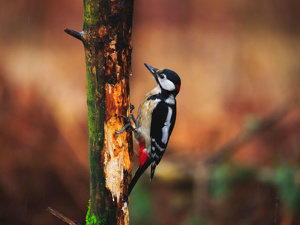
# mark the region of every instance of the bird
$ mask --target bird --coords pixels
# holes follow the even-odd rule
[[[153,179],[156,167],[159,164],[166,149],[176,121],[176,97],[180,90],[181,86],[181,79],[177,73],[169,69],[157,69],[145,63],[146,68],[150,71],[157,84],[156,87],[146,94],[139,107],[136,120],[131,111],[135,108],[131,104],[129,117],[122,116],[125,121],[125,125],[120,131],[116,131],[116,133],[121,133],[128,129],[134,131],[134,139],[139,145],[139,157],[138,168],[128,187],[128,197],[140,177],[151,164],[150,182]],[[132,119],[135,126],[133,127],[130,121]]]

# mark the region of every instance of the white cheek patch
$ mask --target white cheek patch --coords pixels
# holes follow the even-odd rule
[[[174,83],[167,79],[164,79],[158,78],[161,85],[163,89],[170,91],[171,91],[175,90],[175,86]]]

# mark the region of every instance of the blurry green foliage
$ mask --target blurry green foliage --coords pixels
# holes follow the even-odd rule
[[[247,131],[254,132],[255,132],[259,129],[261,125],[260,120],[256,117],[252,115],[247,117],[245,122],[244,127]]]
[[[187,225],[203,225],[207,224],[199,217],[194,217],[196,216],[192,217],[184,224]]]
[[[263,180],[259,180],[257,176],[258,171],[246,167],[235,165],[228,163],[223,164],[215,165],[212,170],[211,176],[210,189],[210,193],[215,199],[223,200],[229,195],[231,191],[237,183],[250,178],[256,179],[259,183]],[[280,200],[288,209],[292,211],[296,211],[300,210],[300,173],[299,169],[295,166],[287,165],[281,165],[275,169],[274,173],[269,179],[263,182],[271,182],[277,188]]]
[[[134,224],[138,225],[141,224],[146,225],[155,224],[154,218],[155,220],[154,211],[154,207],[151,194],[149,190],[148,189],[149,184],[146,184],[150,181],[147,182],[143,176],[138,183],[136,185],[132,191],[130,198],[129,208],[130,214],[130,224]]]
[[[214,197],[220,200],[222,200],[229,194],[236,182],[244,180],[251,178],[254,174],[254,170],[249,168],[227,163],[223,163],[225,164],[219,164],[214,166],[212,170],[211,176],[210,189],[210,194]]]
[[[300,176],[299,169],[293,166],[286,165],[282,165],[276,169],[275,176],[275,182],[277,186],[279,193],[279,195],[280,199],[283,203],[288,209],[293,211],[298,210],[300,209]]]

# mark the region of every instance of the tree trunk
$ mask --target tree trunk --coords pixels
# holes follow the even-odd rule
[[[66,28],[66,32],[84,42],[86,61],[87,89],[88,123],[89,127],[89,152],[90,174],[90,201],[89,208],[86,219],[86,224],[129,224],[128,203],[123,196],[127,196],[127,189],[131,174],[133,157],[132,148],[132,134],[125,131],[121,134],[116,134],[114,130],[120,130],[124,125],[123,120],[119,115],[129,115],[129,76],[131,73],[131,36],[133,5],[133,0],[84,0],[84,20],[83,31],[80,33]]]

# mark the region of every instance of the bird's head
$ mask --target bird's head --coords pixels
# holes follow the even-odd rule
[[[179,93],[181,85],[181,81],[180,78],[177,73],[169,69],[157,69],[145,63],[146,64],[144,64],[151,73],[156,81],[162,92],[169,92],[170,94],[174,94],[175,97],[178,93]]]

